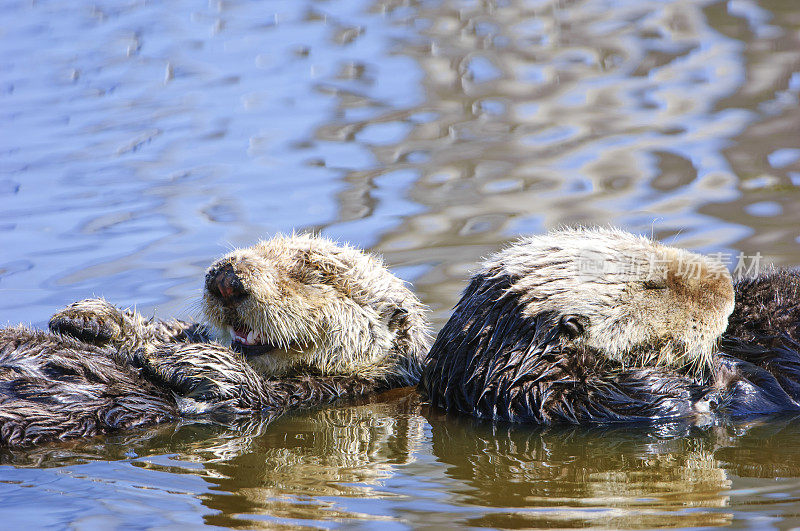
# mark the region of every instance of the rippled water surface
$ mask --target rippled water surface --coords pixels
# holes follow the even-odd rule
[[[314,230],[382,254],[431,308],[436,329],[444,323],[472,265],[516,236],[574,224],[613,224],[702,252],[721,253],[735,269],[739,255],[781,265],[800,265],[800,4],[792,0],[392,1],[388,0],[155,2],[114,0],[105,2],[0,1],[0,323],[44,325],[51,313],[72,301],[94,295],[159,316],[193,316],[205,267],[216,255],[279,231]],[[173,527],[205,524],[223,527],[586,527],[736,526],[789,528],[800,524],[800,422],[786,417],[722,428],[671,425],[618,431],[508,427],[443,416],[418,403],[415,395],[395,392],[378,400],[297,413],[246,425],[168,425],[149,431],[0,455],[0,519],[6,527]]]

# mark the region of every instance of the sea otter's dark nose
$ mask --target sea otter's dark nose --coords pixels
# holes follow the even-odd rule
[[[220,267],[211,269],[206,277],[206,289],[213,295],[219,298],[225,306],[232,306],[240,302],[246,297],[248,293],[239,277],[231,264],[226,264]]]

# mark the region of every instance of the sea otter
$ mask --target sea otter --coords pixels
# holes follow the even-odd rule
[[[20,446],[48,440],[103,433],[199,413],[242,413],[332,400],[417,383],[429,341],[424,308],[415,295],[376,258],[355,249],[309,234],[277,237],[230,253],[213,264],[206,274],[202,305],[207,324],[144,317],[131,310],[121,310],[99,298],[73,303],[50,320],[50,334],[18,327],[0,331],[0,444]]]
[[[486,260],[471,280],[448,323],[440,331],[429,354],[420,387],[434,405],[484,418],[537,423],[594,423],[636,421],[709,415],[761,413],[798,409],[800,358],[794,336],[800,317],[797,306],[797,273],[783,273],[733,284],[725,267],[708,258],[614,229],[569,229],[524,239]]]
[[[121,310],[101,299],[88,299],[71,305],[51,318],[50,329],[96,344],[108,344],[128,348],[175,341],[196,343],[219,342],[242,354],[261,376],[284,377],[299,374],[342,375],[364,379],[385,387],[412,385],[418,380],[425,354],[430,344],[424,307],[407,286],[384,267],[378,259],[352,247],[335,243],[322,237],[305,234],[275,237],[248,248],[233,251],[213,263],[207,271],[201,305],[205,320],[202,324],[176,320],[148,319],[131,310]]]

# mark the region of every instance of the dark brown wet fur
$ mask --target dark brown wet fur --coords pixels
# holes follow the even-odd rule
[[[624,422],[690,416],[694,404],[708,391],[692,379],[661,370],[649,369],[626,370],[618,364],[571,342],[569,329],[551,315],[523,316],[523,305],[518,294],[508,290],[513,280],[507,277],[476,275],[458,303],[450,320],[440,332],[430,352],[420,387],[434,405],[449,411],[458,411],[484,418],[545,424],[555,423]]]
[[[715,357],[715,370],[701,378],[662,368],[627,369],[595,352],[575,345],[570,339],[581,329],[547,314],[525,317],[518,295],[508,290],[514,279],[496,274],[475,276],[430,350],[420,388],[434,406],[483,418],[542,424],[565,423],[576,424],[654,421],[710,415],[720,418],[800,411],[800,273],[793,271],[773,271],[763,276],[736,283],[736,305]]]
[[[178,408],[170,392],[141,378],[134,369],[117,362],[117,351],[90,346],[73,339],[18,327],[0,330],[0,445],[21,446],[54,440],[103,434],[167,421],[178,417]]]
[[[258,375],[240,354],[218,344],[191,342],[204,339],[202,329],[193,323],[143,318],[134,312],[120,310],[102,300],[76,302],[80,308],[58,313],[50,323],[55,334],[20,327],[0,329],[0,446],[19,447],[52,441],[106,434],[197,415],[215,418],[270,413],[290,408],[331,402],[338,399],[362,396],[381,389],[376,383],[359,378],[342,376],[319,376],[312,371],[289,378],[267,380]]]
[[[729,319],[729,326],[720,344],[715,385],[721,390],[722,408],[731,415],[743,415],[800,410],[800,309],[800,272],[793,270],[774,270],[754,278],[741,280],[734,286],[736,295],[734,311]]]
[[[800,340],[800,272],[793,270],[774,270],[756,278],[740,280],[735,285],[735,305],[733,313],[729,318],[729,326],[725,334],[749,341],[762,341],[766,338],[772,337],[787,336],[796,341]]]

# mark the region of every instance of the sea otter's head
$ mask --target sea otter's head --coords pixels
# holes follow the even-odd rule
[[[248,248],[236,250],[216,261],[207,271],[202,306],[209,323],[216,328],[221,341],[230,343],[233,349],[243,353],[254,368],[267,376],[284,376],[308,370],[327,375],[354,375],[408,385],[417,381],[421,367],[421,361],[429,345],[423,306],[412,292],[376,258],[348,246],[338,245],[327,239],[310,235],[275,236]]]
[[[523,239],[486,260],[477,271],[430,350],[420,384],[431,403],[446,410],[466,412],[479,417],[536,423],[569,422],[610,422],[682,417],[696,413],[704,395],[693,377],[712,364],[712,353],[732,311],[734,295],[730,275],[721,264],[693,253],[662,245],[645,238],[610,229],[576,229]]]
[[[630,367],[662,366],[696,373],[710,366],[715,345],[725,329],[734,305],[734,294],[730,275],[723,264],[692,252],[667,246],[643,237],[612,229],[570,229],[524,239],[488,259],[478,274],[490,279],[503,279],[510,284],[509,291],[518,295],[519,310],[526,317],[552,314],[575,344],[588,347]]]

